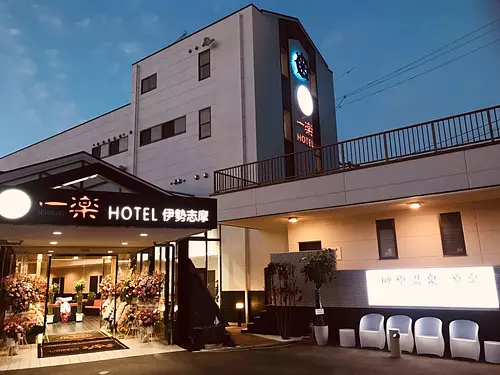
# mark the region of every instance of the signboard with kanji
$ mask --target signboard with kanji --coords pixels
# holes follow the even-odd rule
[[[176,196],[150,197],[141,194],[54,189],[43,191],[24,191],[16,188],[0,191],[0,196],[4,195],[12,198],[8,200],[0,200],[6,207],[0,207],[0,223],[23,224],[40,224],[94,226],[108,226],[182,228],[214,229],[217,224],[217,208],[215,199]]]
[[[367,270],[366,275],[368,294],[368,301],[370,306],[415,307],[457,308],[490,308],[499,309],[499,298],[493,266],[477,267],[424,268],[417,269]]]

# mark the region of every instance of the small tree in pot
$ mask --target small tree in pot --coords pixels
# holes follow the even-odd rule
[[[49,290],[48,294],[49,300],[48,309],[47,320],[47,324],[52,324],[53,322],[54,316],[54,312],[53,307],[55,300],[55,296],[58,292],[59,290],[59,286],[57,283],[53,283],[53,284],[49,286]]]
[[[270,278],[270,282],[272,302],[276,307],[277,321],[278,329],[279,333],[283,339],[290,339],[293,325],[294,313],[293,309],[302,298],[302,292],[297,285],[297,276],[295,272],[295,265],[289,262],[270,262],[268,266],[268,270]]]
[[[75,282],[74,287],[77,294],[77,306],[76,321],[79,322],[83,321],[83,290],[85,289],[86,283],[85,279],[81,279]]]
[[[336,266],[336,260],[335,253],[332,249],[328,248],[323,250],[312,253],[308,256],[301,259],[305,264],[301,271],[306,276],[306,282],[310,281],[315,284],[315,301],[316,309],[323,309],[321,287],[332,279]],[[318,345],[326,345],[328,338],[328,326],[325,322],[323,313],[315,315],[315,319],[314,332]]]
[[[88,293],[87,300],[87,306],[93,306],[96,297],[96,293],[91,291]]]

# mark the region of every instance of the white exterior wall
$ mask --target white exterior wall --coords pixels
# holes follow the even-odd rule
[[[218,199],[218,215],[221,222],[244,218],[350,205],[450,192],[500,185],[500,144],[404,161],[312,178],[220,195]]]
[[[423,267],[446,267],[455,266],[494,265],[500,264],[500,249],[497,245],[500,241],[500,200],[487,201],[437,206],[430,208],[423,206],[418,211],[410,209],[352,216],[345,216],[328,219],[320,219],[288,225],[288,237],[289,251],[298,251],[300,242],[321,240],[323,247],[341,247],[342,259],[338,261],[338,269],[414,268]],[[467,256],[443,256],[439,223],[439,213],[457,212],[461,213]],[[394,218],[399,260],[379,260],[376,226],[375,220]]]
[[[140,131],[186,115],[186,133],[139,147],[137,171],[139,176],[163,188],[203,196],[209,195],[213,189],[213,170],[243,163],[242,106],[240,53],[243,53],[244,73],[245,122],[250,136],[246,138],[247,161],[254,161],[256,156],[255,133],[250,130],[255,127],[255,104],[253,59],[252,6],[213,25],[138,63],[141,80],[156,73],[158,85],[156,89],[139,96],[138,114],[139,130],[135,135],[139,138]],[[198,54],[208,48],[201,46],[204,37],[215,38],[215,43],[210,47],[211,77],[198,81]],[[199,141],[199,111],[211,106],[211,137]],[[240,14],[242,18],[243,51],[240,51]],[[132,105],[135,110],[135,87],[141,87],[133,84],[132,97]],[[186,179],[184,183],[177,185],[169,185],[175,179]],[[208,172],[209,178],[194,179],[195,173],[201,176]]]
[[[122,165],[127,166],[129,171],[132,164],[132,138],[129,133],[132,129],[131,114],[131,106],[128,105],[80,125],[14,153],[8,155],[0,159],[0,171],[5,171],[71,154],[82,151],[91,153],[92,145],[98,142],[102,142],[124,133],[129,137],[128,151],[109,157],[102,160],[117,166]]]

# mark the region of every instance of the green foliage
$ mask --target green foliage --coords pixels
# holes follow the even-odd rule
[[[59,290],[59,286],[57,283],[53,283],[53,284],[49,286],[49,298],[48,315],[54,315],[53,310],[54,299],[55,295]]]
[[[87,300],[90,301],[94,301],[96,297],[96,293],[95,293],[91,291],[91,292],[88,293],[88,295]]]
[[[77,293],[77,294],[82,292],[85,288],[86,287],[86,283],[85,279],[82,278],[74,283],[74,288]]]
[[[272,302],[277,308],[277,319],[279,334],[285,339],[289,339],[293,325],[294,315],[293,307],[302,300],[302,290],[297,285],[297,278],[295,265],[289,262],[270,262],[267,268],[270,277],[271,285],[270,284]]]
[[[318,290],[323,285],[331,280],[336,269],[336,262],[335,253],[331,248],[327,248],[320,251],[315,252],[306,257],[302,258],[302,260],[305,264],[301,271],[305,276],[307,281],[313,282]]]

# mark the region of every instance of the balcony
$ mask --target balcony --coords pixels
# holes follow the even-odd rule
[[[313,149],[218,170],[214,172],[214,195],[222,194],[325,175],[332,174],[418,158],[492,144],[500,141],[500,105],[466,113],[365,136]]]

